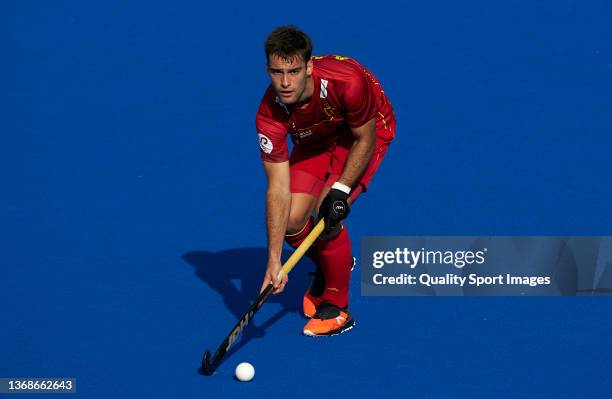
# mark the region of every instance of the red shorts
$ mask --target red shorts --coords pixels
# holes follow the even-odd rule
[[[331,187],[340,177],[354,140],[352,136],[346,136],[326,148],[315,150],[295,146],[290,156],[291,188],[291,193],[304,193],[319,197],[324,187]],[[361,193],[366,191],[371,180],[383,159],[391,142],[381,140],[377,137],[373,156],[357,183],[352,187],[350,198],[354,202]]]

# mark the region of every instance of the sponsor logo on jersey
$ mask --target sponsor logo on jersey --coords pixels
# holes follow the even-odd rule
[[[311,135],[312,135],[313,132],[310,130],[306,130],[308,131],[298,132],[297,134],[301,140],[302,139],[305,138]]]
[[[320,98],[321,98],[325,99],[327,96],[327,92],[328,80],[322,79],[321,78],[320,94]]]
[[[310,130],[306,130],[306,131],[299,132],[297,131],[291,132],[292,138],[294,141],[294,143],[300,143],[302,139],[303,139],[313,134],[314,133]]]
[[[260,146],[261,149],[264,153],[269,154],[271,153],[273,149],[273,145],[271,140],[268,137],[261,133],[258,133]]]

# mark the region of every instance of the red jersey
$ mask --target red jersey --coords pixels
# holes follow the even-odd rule
[[[347,57],[326,55],[312,57],[314,67],[312,75],[314,91],[309,103],[302,107],[287,106],[281,102],[271,84],[267,89],[260,104],[256,119],[256,128],[259,135],[262,159],[271,162],[283,162],[289,159],[286,135],[290,134],[294,145],[316,149],[326,147],[335,142],[339,137],[346,135],[352,136],[350,128],[361,126],[376,117],[376,131],[377,141],[390,142],[395,136],[395,117],[391,105],[374,75],[356,61]]]

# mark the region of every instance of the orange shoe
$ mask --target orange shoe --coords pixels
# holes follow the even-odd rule
[[[310,272],[309,275],[313,276],[313,280],[310,286],[306,291],[303,298],[303,313],[307,318],[311,318],[316,312],[316,308],[322,301],[321,297],[324,293],[325,289],[325,280],[324,275],[321,269],[317,266],[314,272]]]
[[[303,299],[303,313],[307,318],[311,318],[315,315],[317,306],[321,304],[323,300],[322,297],[316,297],[311,294],[310,290],[306,290]]]
[[[322,299],[319,297],[324,294],[325,286],[325,281],[323,273],[318,266],[315,271],[308,274],[314,276],[314,279],[309,289],[305,293],[303,299],[303,312],[304,316],[308,318],[312,318],[316,311],[316,307],[322,303]],[[353,261],[351,269],[351,273],[354,269],[356,264],[356,258],[352,257]]]
[[[341,309],[333,305],[323,301],[317,308],[316,312],[303,329],[303,334],[307,336],[331,336],[340,334],[353,328],[355,324],[347,309]]]

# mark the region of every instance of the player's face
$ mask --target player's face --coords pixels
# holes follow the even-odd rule
[[[313,93],[308,93],[308,83],[312,73],[312,61],[305,62],[301,56],[297,55],[288,60],[275,55],[270,55],[267,70],[274,88],[281,102],[285,104],[293,104],[307,99]]]

